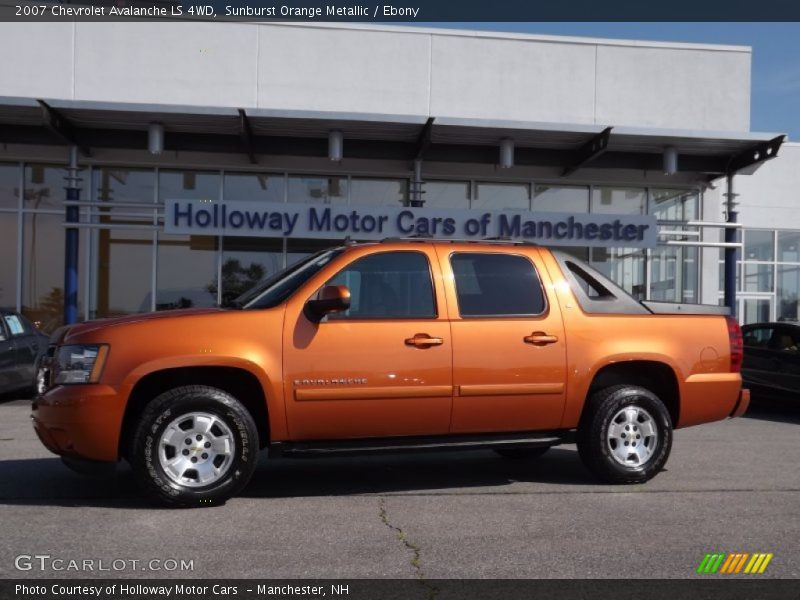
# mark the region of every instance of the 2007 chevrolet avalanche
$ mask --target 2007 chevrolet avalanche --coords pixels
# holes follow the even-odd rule
[[[320,252],[279,273],[239,299],[233,308],[170,311],[68,325],[55,332],[41,374],[48,390],[34,402],[33,424],[44,445],[74,466],[78,460],[115,462],[126,457],[145,489],[165,503],[186,506],[221,503],[242,489],[253,474],[259,449],[269,448],[269,456],[313,456],[398,450],[488,448],[508,457],[535,457],[557,444],[576,441],[582,462],[603,482],[642,483],[661,471],[670,453],[673,429],[741,415],[747,408],[750,393],[741,389],[742,340],[739,325],[720,308],[637,301],[594,269],[564,252],[520,244],[393,240],[380,243],[350,244]]]

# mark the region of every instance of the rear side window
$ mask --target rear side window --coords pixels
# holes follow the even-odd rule
[[[350,310],[328,316],[330,320],[349,319],[401,318],[436,318],[436,313],[432,281],[428,258],[423,254],[418,252],[401,251],[373,254],[356,260],[330,280],[326,285],[344,285],[350,290],[351,298]]]
[[[796,354],[800,351],[800,335],[788,328],[780,328],[775,330],[770,344],[773,349],[782,352],[788,352]]]
[[[753,328],[749,329],[744,332],[743,341],[745,346],[749,347],[766,349],[768,346],[772,335],[773,329],[770,327],[761,327],[757,328]]]
[[[15,315],[5,315],[4,319],[9,330],[12,336],[21,336],[27,334],[20,318]]]
[[[458,253],[451,255],[450,261],[454,273],[459,311],[461,317],[528,316],[539,315],[545,311],[546,304],[539,278],[531,261],[522,256],[515,255],[484,253]]]

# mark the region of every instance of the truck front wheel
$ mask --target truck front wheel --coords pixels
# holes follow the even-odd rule
[[[254,472],[259,447],[257,429],[252,417],[245,407],[229,393],[212,387],[196,385],[179,387],[163,393],[146,406],[138,422],[132,443],[131,461],[135,474],[147,492],[162,503],[174,506],[206,506],[223,503],[246,485]]]
[[[598,391],[590,397],[586,413],[578,429],[577,442],[580,457],[589,470],[602,481],[608,483],[642,483],[654,477],[664,466],[670,453],[672,440],[672,425],[670,415],[661,400],[652,392],[642,387],[630,385],[618,385]]]

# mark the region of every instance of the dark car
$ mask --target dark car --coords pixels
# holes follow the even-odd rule
[[[750,388],[754,398],[800,401],[800,322],[777,322],[775,323],[759,323],[747,325],[742,328],[744,341],[744,358],[742,373],[746,387]]]
[[[34,395],[37,390],[37,364],[46,351],[48,346],[48,336],[42,333],[27,319],[23,316],[10,310],[0,309],[0,394],[17,393],[21,395]]]

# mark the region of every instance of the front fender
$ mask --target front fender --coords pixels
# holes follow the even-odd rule
[[[263,389],[266,400],[270,426],[270,439],[285,439],[287,435],[285,409],[283,398],[282,380],[280,373],[280,361],[261,356],[259,362],[236,356],[201,354],[186,354],[154,359],[138,365],[126,374],[120,387],[120,394],[127,399],[135,386],[143,378],[161,371],[184,368],[221,367],[238,369],[249,373],[257,379]]]

